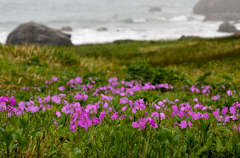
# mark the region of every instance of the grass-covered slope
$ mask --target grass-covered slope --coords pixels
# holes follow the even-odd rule
[[[219,82],[226,81],[226,78],[239,84],[239,79],[238,72],[240,68],[239,62],[240,56],[240,36],[232,37],[213,39],[204,39],[169,41],[117,41],[113,43],[107,44],[85,45],[69,47],[50,47],[24,46],[0,46],[0,69],[1,93],[4,93],[9,90],[18,90],[22,88],[31,86],[36,87],[41,86],[45,81],[53,76],[70,77],[89,75],[91,73],[101,73],[108,77],[115,76],[123,78],[127,75],[126,67],[133,63],[145,61],[150,65],[154,67],[163,67],[166,69],[176,70],[186,75],[192,81],[201,75],[210,72],[213,74],[207,79]]]

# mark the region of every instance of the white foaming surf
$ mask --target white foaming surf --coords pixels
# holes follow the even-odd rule
[[[43,0],[39,1],[25,0],[18,1],[14,0],[0,0],[0,43],[5,43],[8,35],[11,31],[19,25],[25,22],[32,21],[46,25],[53,28],[59,29],[65,26],[69,26],[73,28],[73,32],[69,32],[72,36],[71,41],[75,44],[102,43],[112,42],[116,40],[123,40],[127,39],[136,40],[174,40],[179,38],[183,35],[189,36],[212,37],[218,37],[231,35],[227,33],[221,33],[217,31],[221,22],[203,22],[204,17],[192,14],[192,9],[194,5],[198,0],[170,0],[166,1],[152,0],[123,0],[119,1],[99,0],[70,0],[66,1],[62,0]],[[161,7],[163,11],[152,13],[148,11],[152,6]],[[103,27],[108,29],[105,31],[97,31],[97,29]],[[240,24],[236,24],[236,28],[240,29]]]

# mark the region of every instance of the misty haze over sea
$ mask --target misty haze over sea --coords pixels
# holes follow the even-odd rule
[[[5,43],[8,34],[19,25],[26,22],[33,21],[54,28],[59,29],[65,26],[69,26],[73,28],[71,39],[73,44],[96,43],[104,43],[122,39],[145,40],[158,40],[177,39],[184,35],[192,35],[204,37],[216,37],[229,35],[230,34],[217,32],[218,27],[221,21],[215,22],[203,22],[204,16],[194,15],[192,12],[193,7],[197,0],[0,0],[0,43]],[[161,7],[163,12],[149,12],[150,7]],[[102,27],[107,28],[107,31],[97,31],[97,29]],[[240,24],[236,24],[236,25],[240,30]]]

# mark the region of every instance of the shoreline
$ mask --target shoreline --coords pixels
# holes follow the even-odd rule
[[[200,40],[219,39],[228,38],[236,36],[240,36],[239,35],[231,34],[233,35],[229,35],[218,37],[208,37],[192,36],[186,36],[182,35],[180,38],[174,39],[167,39],[151,40],[141,40],[129,39],[125,39],[115,40],[111,42],[104,42],[88,43],[78,44],[74,44],[71,46],[49,46],[52,47],[72,47],[76,46],[76,47],[80,46],[97,45],[101,45],[118,44],[126,43],[137,42],[151,42],[155,43],[160,42],[168,42],[185,41],[196,40]],[[3,46],[8,46],[4,43],[0,43]],[[18,45],[21,46],[25,46],[23,45]],[[47,46],[49,45],[45,45],[43,46]]]

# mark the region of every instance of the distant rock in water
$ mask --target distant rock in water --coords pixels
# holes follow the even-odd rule
[[[61,31],[68,31],[69,32],[74,30],[70,27],[68,26],[64,27],[63,28],[62,26]]]
[[[104,27],[100,27],[102,28],[98,28],[97,31],[108,31],[108,29]]]
[[[6,44],[19,45],[29,44],[33,44],[43,46],[43,45],[56,46],[66,46],[73,45],[70,39],[72,35],[63,33],[62,32],[48,27],[43,25],[32,22],[28,22],[20,25],[9,34],[7,38]]]
[[[163,10],[159,7],[151,7],[149,10],[149,12],[161,12]]]
[[[218,31],[221,32],[233,33],[237,33],[238,31],[235,26],[231,24],[227,21],[226,21],[220,25]]]
[[[197,2],[193,9],[193,11],[195,14],[199,14],[206,15],[214,13],[223,13],[227,12],[234,13],[240,13],[240,0],[199,0],[199,2]]]
[[[204,20],[205,21],[239,21],[240,19],[240,13],[234,13],[227,12],[223,13],[214,13],[207,15],[206,16]]]

